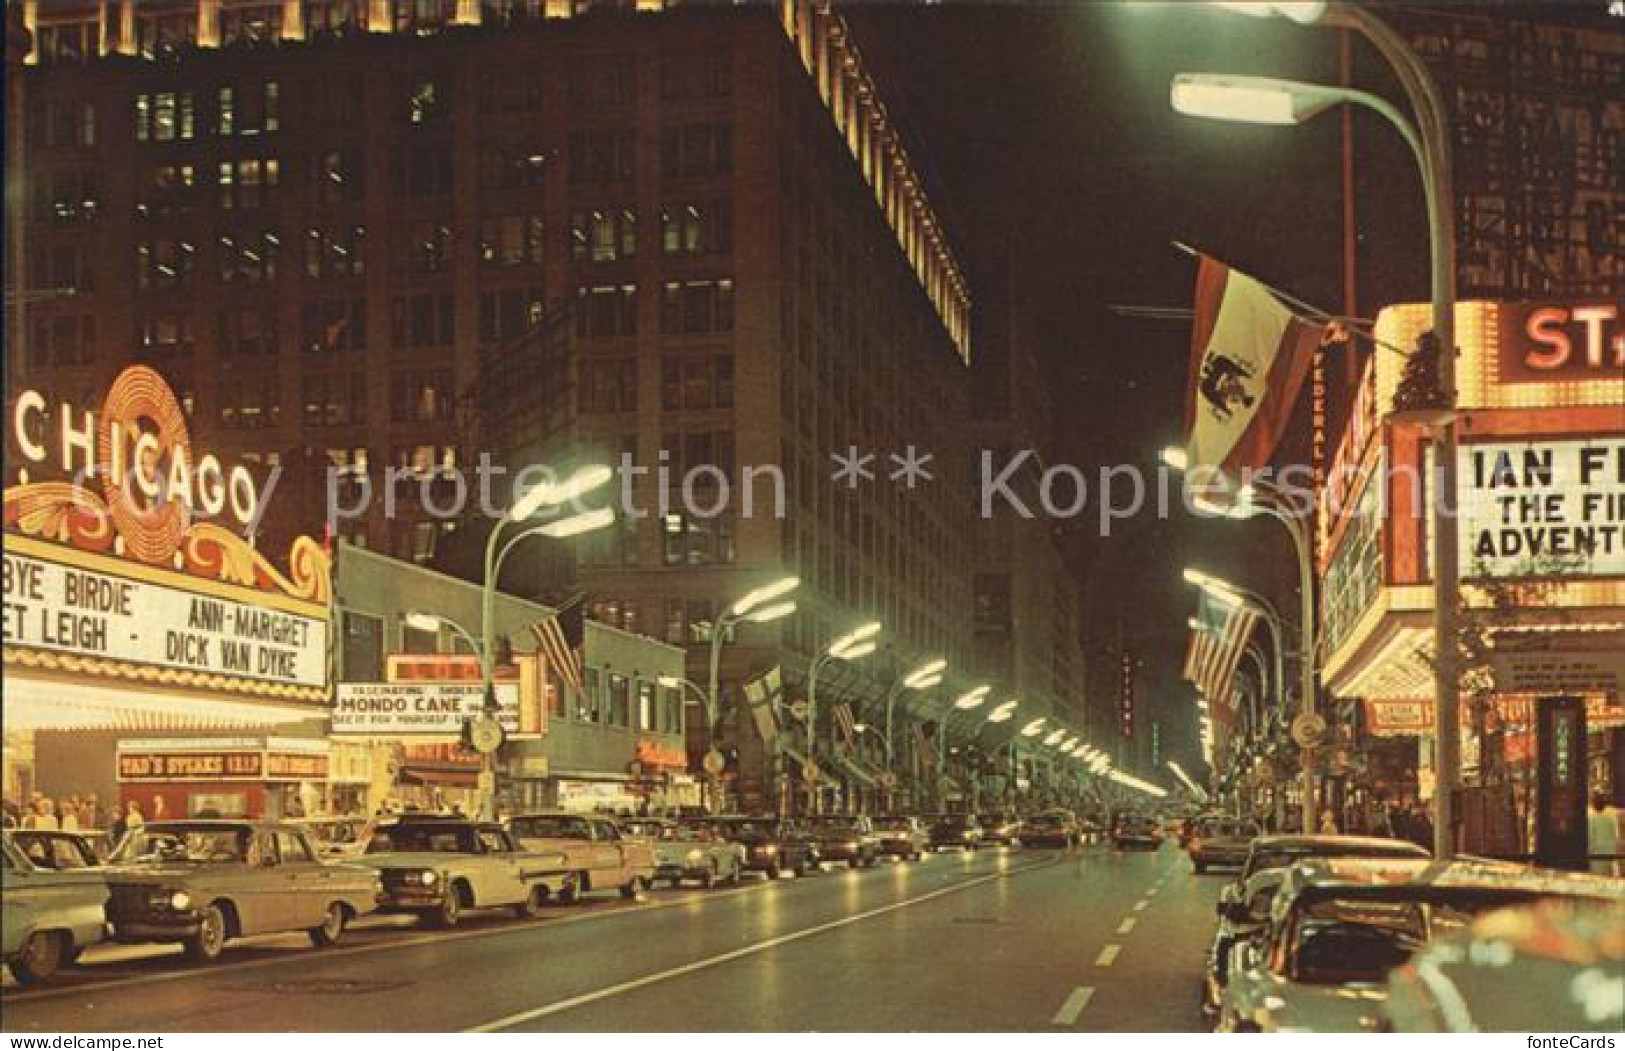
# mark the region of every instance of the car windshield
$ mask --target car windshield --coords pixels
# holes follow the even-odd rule
[[[1217,820],[1207,822],[1200,828],[1199,835],[1204,838],[1227,837],[1252,838],[1258,834],[1258,828],[1250,823],[1229,820]]]
[[[472,824],[402,823],[378,827],[374,830],[366,848],[368,854],[411,852],[472,854],[480,852],[478,835]]]
[[[114,864],[184,863],[197,864],[230,864],[246,861],[252,839],[252,830],[247,826],[194,825],[173,824],[149,824],[128,832],[110,860]]]
[[[1396,841],[1391,849],[1366,844],[1356,847],[1343,847],[1328,844],[1308,845],[1255,849],[1249,859],[1243,878],[1259,871],[1287,867],[1296,862],[1308,858],[1344,857],[1348,856],[1369,857],[1404,857],[1423,856],[1409,844]]]
[[[526,838],[591,839],[591,827],[588,820],[572,815],[535,815],[513,818],[509,827],[516,837]]]

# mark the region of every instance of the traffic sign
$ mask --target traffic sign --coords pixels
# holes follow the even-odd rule
[[[725,769],[726,763],[725,757],[719,750],[712,748],[703,756],[702,765],[706,772],[714,776],[719,775]]]

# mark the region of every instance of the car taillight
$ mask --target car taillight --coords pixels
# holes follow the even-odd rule
[[[1189,844],[1189,849],[1193,852],[1200,851],[1203,845],[1200,839],[1193,838]]]

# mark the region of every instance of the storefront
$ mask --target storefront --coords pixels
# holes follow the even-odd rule
[[[260,485],[244,466],[226,467],[214,455],[193,448],[181,408],[162,378],[139,365],[119,374],[99,408],[53,403],[34,390],[17,394],[7,423],[7,463],[13,474],[4,495],[4,689],[0,707],[5,729],[4,786],[8,801],[32,807],[41,800],[97,799],[97,824],[111,821],[111,801],[123,791],[116,760],[119,737],[257,732],[307,738],[324,736],[328,695],[329,563],[324,549],[306,537],[295,541],[282,568],[243,538],[260,518]],[[185,783],[157,773],[147,782],[149,795]]]
[[[298,818],[330,811],[331,745],[324,739],[261,737],[200,737],[196,738],[128,739],[119,741],[116,755],[120,807],[137,804],[147,819],[163,816],[198,817]]]
[[[505,657],[495,669],[496,695],[506,738],[495,759],[499,808],[506,813],[552,807],[637,812],[640,808],[698,802],[697,789],[678,780],[686,770],[680,688],[672,685],[683,673],[683,650],[587,620],[582,626],[578,690],[570,677],[549,666],[539,649],[537,630],[556,614],[550,607],[502,593],[494,601],[497,652]],[[482,614],[481,590],[476,584],[342,543],[335,556],[336,615],[341,629],[332,735],[373,749],[377,774],[369,789],[368,808],[479,809],[482,759],[462,744],[463,724],[484,705],[483,674],[464,637],[478,628]],[[434,611],[439,630],[419,630],[408,615],[414,611]]]
[[[1455,503],[1462,578],[1463,758],[1465,781],[1486,798],[1464,802],[1469,844],[1527,843],[1517,791],[1531,780],[1533,707],[1549,696],[1579,696],[1587,712],[1591,789],[1617,794],[1625,652],[1625,356],[1617,305],[1473,303],[1458,304],[1459,488]],[[1342,737],[1368,765],[1379,743],[1407,737],[1417,744],[1412,771],[1397,771],[1386,753],[1387,780],[1432,797],[1432,594],[1428,478],[1433,456],[1427,425],[1391,412],[1406,358],[1379,350],[1365,372],[1347,434],[1333,459],[1321,508],[1323,684],[1338,704],[1361,704],[1361,741]],[[1412,348],[1427,322],[1427,307],[1409,304],[1382,311],[1374,334],[1382,347]]]

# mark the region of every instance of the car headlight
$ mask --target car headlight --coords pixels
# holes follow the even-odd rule
[[[192,900],[189,894],[184,891],[175,891],[169,898],[169,906],[176,911],[187,911],[191,906]]]
[[[858,843],[855,841],[849,841],[844,844],[844,849],[851,851],[854,851],[858,849]]]
[[[686,855],[686,860],[691,863],[695,863],[701,861],[704,855],[702,851],[698,849],[690,849]]]
[[[778,847],[774,844],[761,844],[754,847],[758,852],[770,855],[777,853]]]

